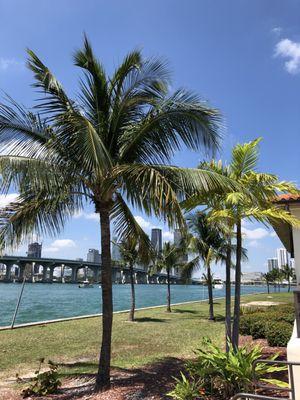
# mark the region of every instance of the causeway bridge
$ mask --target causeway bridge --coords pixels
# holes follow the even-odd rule
[[[51,258],[34,258],[22,256],[1,256],[0,263],[5,266],[5,273],[0,280],[0,282],[4,282],[23,281],[24,276],[28,282],[49,283],[55,282],[68,283],[76,283],[88,278],[91,278],[92,281],[101,283],[101,272],[102,268],[101,264],[80,260],[57,259]],[[167,276],[165,272],[150,274],[147,268],[134,267],[134,271],[135,283],[139,284],[163,284],[167,282]],[[113,283],[130,283],[130,278],[129,269],[122,266],[117,261],[113,261],[112,266],[112,277]],[[172,273],[171,278],[171,283],[180,283],[180,277]],[[81,278],[79,276],[81,270]]]

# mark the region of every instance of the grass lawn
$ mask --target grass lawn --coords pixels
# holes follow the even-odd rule
[[[133,323],[127,322],[127,314],[118,314],[114,316],[112,364],[117,367],[126,368],[141,366],[165,357],[192,357],[194,349],[201,345],[202,336],[209,336],[216,344],[224,345],[224,300],[215,300],[215,313],[218,319],[215,323],[207,321],[208,307],[207,302],[174,306],[172,314],[166,313],[164,308],[145,310],[136,312],[137,322]],[[17,372],[22,375],[35,369],[38,359],[43,357],[62,364],[67,363],[73,363],[73,365],[64,365],[62,372],[66,373],[95,372],[100,345],[100,318],[92,318],[19,329],[8,331],[0,331],[0,378],[14,376]],[[247,295],[242,298],[242,302],[267,300],[283,302],[293,301],[293,295],[286,293],[271,293],[272,300],[266,295]]]

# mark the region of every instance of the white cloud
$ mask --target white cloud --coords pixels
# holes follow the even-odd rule
[[[251,240],[256,240],[261,239],[269,235],[269,231],[263,228],[248,229],[244,227],[243,226],[242,231],[243,233],[245,238]]]
[[[281,35],[283,29],[282,28],[278,26],[279,27],[275,27],[271,29],[271,33],[276,34],[274,35],[280,36],[280,33]]]
[[[258,240],[251,240],[248,244],[249,247],[252,247],[256,248],[260,247],[260,244]]]
[[[80,211],[82,212],[75,213],[73,217],[76,219],[80,218],[84,218],[88,220],[91,220],[99,222],[99,215],[96,213],[87,213]]]
[[[164,240],[167,241],[173,241],[174,237],[174,234],[172,232],[168,231],[164,231],[162,234]]]
[[[270,236],[273,237],[277,237],[277,235],[275,231],[274,231],[272,232],[271,232]]]
[[[150,223],[151,222],[145,220],[143,217],[139,216],[136,216],[134,217],[136,221],[142,228],[146,230],[147,229],[149,230],[155,227]]]
[[[287,59],[284,64],[286,71],[291,74],[295,74],[300,73],[300,42],[295,42],[289,39],[286,38],[281,40],[276,44],[275,49],[275,56],[277,57],[281,57],[285,59]]]
[[[10,193],[12,194],[3,195],[5,194],[0,194],[0,208],[2,208],[6,206],[10,203],[16,200],[18,196],[18,194],[16,193]]]
[[[54,241],[53,241],[49,247],[45,247],[44,250],[46,252],[51,253],[55,253],[67,248],[75,248],[76,246],[75,242],[71,239],[58,239]]]
[[[24,68],[24,62],[17,60],[13,58],[8,58],[0,57],[0,70],[2,71],[6,71],[10,69],[20,69]]]

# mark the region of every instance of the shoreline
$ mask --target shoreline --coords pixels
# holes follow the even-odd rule
[[[20,324],[14,325],[13,329],[10,325],[0,327],[0,332],[3,331],[12,330],[30,327],[51,324],[55,323],[71,321],[76,320],[94,318],[102,316],[102,313],[97,313],[95,314],[91,314],[71,317],[61,318],[50,320],[39,321]],[[188,304],[201,303],[209,300],[207,298],[202,300],[198,300],[176,303],[171,303],[171,306],[176,306]],[[161,308],[167,306],[165,304],[161,305],[138,308],[134,311],[141,311],[145,310]],[[242,297],[252,295],[265,294],[269,294],[265,292],[257,292],[255,293],[249,293],[240,296]],[[131,310],[124,310],[114,311],[113,314],[120,314],[127,313]],[[214,300],[218,300],[225,299],[225,295],[220,297],[215,297]]]

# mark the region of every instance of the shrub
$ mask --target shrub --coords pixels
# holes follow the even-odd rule
[[[287,347],[286,346],[291,337],[293,328],[292,325],[286,322],[282,321],[278,322],[269,323],[266,330],[266,338],[268,342],[269,346],[283,347]]]
[[[61,383],[58,377],[58,373],[57,371],[58,367],[56,364],[49,360],[48,363],[49,370],[41,373],[41,369],[44,363],[44,358],[41,358],[38,369],[35,372],[35,376],[32,380],[31,384],[27,388],[23,389],[22,394],[23,398],[25,398],[34,395],[45,395],[57,393],[58,389],[61,385]],[[18,382],[23,382],[23,380],[17,375]]]
[[[174,390],[166,394],[176,400],[187,400],[202,399],[204,394],[204,390],[202,387],[201,383],[196,381],[192,379],[189,380],[181,371],[181,378],[175,378],[176,384]]]
[[[224,350],[214,345],[213,345],[207,338],[204,342],[205,349],[199,349],[196,353],[198,357],[196,362],[190,362],[187,366],[189,372],[192,378],[201,382],[207,392],[213,395],[220,396],[226,400],[236,393],[248,391],[254,389],[254,374],[256,379],[262,380],[267,382],[268,380],[264,378],[267,373],[281,371],[287,369],[284,367],[279,367],[262,363],[257,364],[255,370],[253,368],[253,362],[260,358],[262,354],[261,349],[257,346],[251,349],[246,347],[242,347],[235,351],[229,345],[229,352],[225,354]],[[271,380],[273,385],[277,384],[283,386],[283,382],[275,380]],[[275,361],[277,354],[270,359]]]

